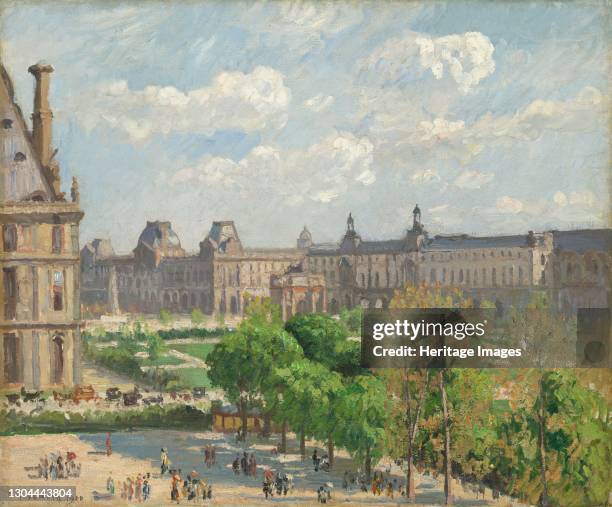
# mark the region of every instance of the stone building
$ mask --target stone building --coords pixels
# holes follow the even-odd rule
[[[74,179],[69,203],[60,188],[60,171],[52,150],[52,114],[48,99],[49,79],[53,69],[50,65],[38,64],[29,68],[35,79],[34,110],[32,116],[33,130],[29,132],[19,106],[15,103],[12,83],[4,67],[0,66],[0,159],[2,173],[0,180],[0,221],[2,229],[2,241],[0,259],[2,280],[0,326],[0,363],[3,367],[0,382],[3,386],[23,386],[37,389],[52,386],[71,386],[79,382],[80,305],[79,288],[79,223],[83,215],[79,208],[77,183]]]
[[[553,231],[502,236],[436,235],[430,237],[422,221],[421,211],[417,205],[413,210],[412,223],[401,238],[381,241],[364,240],[356,229],[354,217],[349,213],[344,234],[338,243],[315,243],[306,226],[298,236],[296,248],[278,249],[250,249],[243,246],[234,223],[230,221],[215,221],[196,254],[186,255],[180,246],[180,241],[167,222],[149,222],[131,256],[101,258],[98,269],[103,277],[95,290],[108,286],[116,273],[120,307],[125,311],[156,312],[163,308],[178,312],[187,312],[196,307],[207,313],[242,314],[247,295],[268,297],[281,306],[284,319],[297,313],[323,311],[335,314],[342,309],[356,306],[386,308],[396,290],[406,285],[424,284],[459,287],[476,300],[485,299],[502,306],[525,304],[535,290],[547,292],[562,311],[574,312],[580,306],[606,307],[610,305],[610,274],[612,230]],[[93,244],[82,251],[83,282],[93,275],[85,263]],[[98,297],[98,301],[109,300],[108,294]]]
[[[283,249],[256,249],[243,247],[236,228],[232,221],[214,221],[208,234],[200,244],[199,253],[187,254],[182,248],[178,237],[169,222],[148,222],[130,256],[106,255],[94,246],[109,240],[94,240],[82,249],[81,275],[84,287],[83,302],[89,310],[111,312],[109,301],[113,300],[110,288],[115,285],[119,307],[122,311],[141,313],[158,313],[162,308],[174,312],[187,313],[196,308],[207,314],[217,313],[237,315],[243,313],[246,296],[270,296],[270,280],[272,275],[281,275],[291,266],[300,263],[306,253],[304,249],[293,248]]]

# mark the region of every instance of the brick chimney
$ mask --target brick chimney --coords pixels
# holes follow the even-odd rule
[[[48,98],[50,73],[54,71],[53,66],[41,63],[39,63],[29,67],[28,71],[34,75],[36,81],[32,119],[33,123],[32,138],[35,149],[43,166],[48,167],[52,157],[51,147],[52,135],[52,122],[53,114],[49,106],[49,102]]]

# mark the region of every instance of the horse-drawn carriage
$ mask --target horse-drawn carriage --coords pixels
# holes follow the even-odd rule
[[[122,398],[122,393],[119,388],[115,387],[111,387],[106,390],[106,400],[110,402],[115,401],[120,401]]]
[[[94,389],[90,384],[89,386],[80,386],[75,388],[72,395],[72,399],[75,403],[79,403],[81,401],[89,401],[98,399],[98,398]]]

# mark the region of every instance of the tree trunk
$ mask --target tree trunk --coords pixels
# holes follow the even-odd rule
[[[264,414],[264,418],[262,432],[262,436],[265,437],[269,437],[271,433],[271,419],[272,417],[270,412],[265,412]]]
[[[406,377],[407,408],[406,411],[406,422],[408,437],[408,449],[407,456],[408,460],[407,477],[407,499],[413,503],[416,499],[415,479],[414,478],[415,472],[413,463],[414,447],[419,422],[420,414],[424,401],[425,396],[429,383],[429,370],[426,370],[425,379],[421,389],[413,421],[411,410],[411,395],[408,381]]]
[[[241,420],[241,440],[246,443],[247,435],[247,422],[248,424],[247,415],[248,417],[247,409],[247,405],[246,400],[241,400],[240,404]]]
[[[286,453],[287,451],[287,422],[283,421],[282,425],[281,434],[281,441],[280,452],[282,453]]]
[[[452,505],[453,501],[452,495],[451,472],[450,443],[449,415],[447,398],[444,380],[444,373],[443,370],[440,374],[439,384],[442,402],[444,427],[444,445],[445,449],[444,454],[444,472],[445,476],[444,481],[445,505]]]
[[[367,447],[366,451],[365,462],[364,470],[368,483],[371,479],[371,458],[370,447]]]
[[[409,437],[407,459],[408,459],[407,476],[407,498],[410,502],[414,502],[416,498],[415,483],[414,479],[413,460],[413,443]]]
[[[304,460],[306,456],[305,435],[305,429],[306,428],[302,427],[300,433],[300,452],[302,459],[303,460]]]
[[[327,446],[328,452],[328,457],[330,469],[333,465],[334,459],[334,445],[331,434],[332,433],[328,434]]]
[[[538,437],[540,466],[540,471],[542,486],[542,491],[539,503],[541,507],[548,507],[549,503],[547,486],[546,469],[546,459],[545,434],[545,427],[546,423],[544,402],[545,404],[544,395],[543,378],[540,378],[539,387],[539,397],[538,420],[539,432]]]

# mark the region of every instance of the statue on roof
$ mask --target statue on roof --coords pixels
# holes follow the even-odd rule
[[[80,195],[78,182],[77,178],[73,176],[72,181],[71,192],[71,196],[72,202],[79,202]]]
[[[355,231],[354,226],[354,220],[350,211],[347,220],[347,232],[353,232]]]

